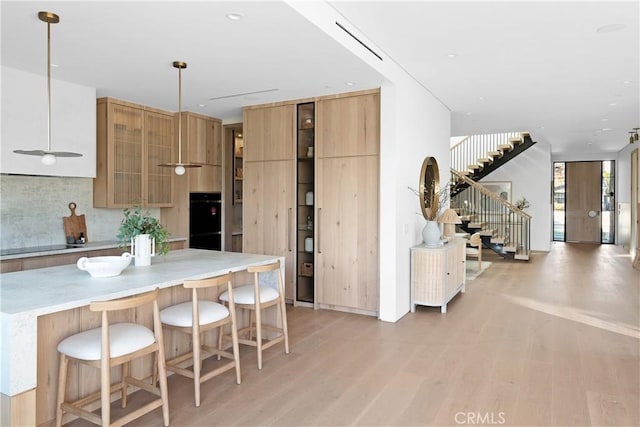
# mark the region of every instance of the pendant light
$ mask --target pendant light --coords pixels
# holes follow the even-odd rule
[[[194,163],[182,163],[182,149],[181,145],[182,135],[182,100],[181,75],[182,69],[187,69],[187,63],[180,61],[173,61],[173,67],[178,69],[178,163],[165,163],[158,165],[164,167],[174,167],[176,175],[183,175],[187,168],[191,168],[202,167],[202,164]]]
[[[71,152],[60,152],[52,151],[51,146],[51,80],[50,39],[50,25],[59,22],[59,16],[51,12],[42,11],[38,13],[38,18],[42,21],[47,23],[47,84],[48,106],[48,143],[47,150],[14,150],[14,153],[26,155],[42,156],[41,161],[44,165],[52,165],[56,163],[56,157],[81,157],[83,154]]]

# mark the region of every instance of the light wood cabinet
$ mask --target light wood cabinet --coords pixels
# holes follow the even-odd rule
[[[320,307],[351,309],[373,315],[377,314],[379,293],[378,252],[378,156],[356,156],[324,159],[318,159],[317,173],[316,218],[317,236],[316,247],[317,301]]]
[[[199,168],[188,168],[190,192],[222,192],[222,125],[220,120],[188,112],[183,114],[183,145],[186,141],[187,151],[187,161],[206,165]]]
[[[378,232],[379,131],[379,90],[245,108],[244,113],[243,251],[287,256],[287,274],[287,298],[295,298],[296,303],[311,304],[317,308],[325,308],[377,315],[379,294]],[[308,192],[313,201],[307,203]]]
[[[293,267],[295,260],[294,244],[295,220],[294,216],[295,192],[295,169],[293,160],[283,160],[279,161],[245,162],[243,216],[243,233],[242,248],[245,253],[267,254],[285,257],[285,297],[292,300],[294,296],[293,288],[295,271]],[[248,143],[247,137],[245,133],[245,139]]]
[[[317,105],[317,157],[338,157],[362,155],[375,155],[379,154],[380,124],[379,92],[375,92],[318,100]]]
[[[244,110],[244,123],[243,127],[244,137],[244,161],[290,160],[295,158],[295,146],[294,142],[295,126],[295,104],[288,105],[270,106],[255,108],[250,107]]]
[[[94,181],[94,207],[123,208],[138,205],[149,207],[166,207],[172,204],[173,177],[171,168],[162,168],[159,164],[173,161],[173,146],[175,137],[174,114],[135,104],[109,98],[100,98],[97,102],[97,169]]]
[[[442,314],[447,312],[447,303],[459,292],[465,292],[466,273],[465,268],[465,240],[457,238],[444,245],[434,248],[427,247],[423,244],[411,248],[411,311],[415,312],[415,305],[440,306]]]

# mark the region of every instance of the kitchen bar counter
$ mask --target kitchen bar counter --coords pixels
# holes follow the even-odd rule
[[[199,279],[227,273],[244,271],[250,266],[267,264],[279,260],[284,264],[284,257],[192,249],[171,251],[167,256],[155,256],[150,267],[136,267],[132,264],[119,276],[108,278],[92,278],[87,272],[79,270],[75,265],[68,265],[0,274],[0,311],[2,343],[0,381],[3,404],[5,399],[28,392],[34,392],[37,381],[37,367],[38,317],[86,306],[92,301],[113,299],[142,293],[157,288],[165,288],[181,285],[186,279]],[[35,399],[33,399],[33,408],[27,409],[35,412]],[[57,357],[55,352],[47,357]]]

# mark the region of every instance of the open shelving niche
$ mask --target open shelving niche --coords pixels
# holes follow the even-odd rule
[[[314,167],[315,151],[315,102],[297,104],[297,222],[296,241],[297,255],[296,278],[296,302],[314,304],[314,255],[315,251],[314,234],[315,225],[314,208],[314,182],[315,172]]]

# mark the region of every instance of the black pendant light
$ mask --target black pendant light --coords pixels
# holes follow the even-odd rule
[[[182,133],[182,99],[181,76],[182,69],[188,68],[186,62],[178,61],[173,61],[173,67],[178,69],[178,163],[163,163],[158,166],[164,167],[174,167],[176,175],[183,175],[187,168],[194,168],[201,167],[204,165],[197,163],[182,163],[182,149],[181,145]]]
[[[83,154],[71,152],[62,152],[52,151],[51,144],[51,85],[50,34],[50,25],[59,22],[59,16],[51,12],[42,11],[38,13],[38,18],[42,21],[47,23],[47,84],[48,106],[48,143],[47,150],[14,150],[14,153],[26,155],[42,156],[41,162],[46,165],[52,165],[56,163],[56,157],[81,157]]]

